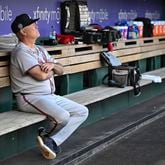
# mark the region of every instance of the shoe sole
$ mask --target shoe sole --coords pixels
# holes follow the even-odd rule
[[[50,148],[45,145],[41,137],[39,136],[37,136],[38,145],[44,158],[51,160],[56,158],[56,153],[51,150]]]

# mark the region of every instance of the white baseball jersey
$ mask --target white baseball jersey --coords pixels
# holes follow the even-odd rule
[[[42,81],[38,81],[27,74],[27,71],[32,68],[43,63],[48,62],[52,62],[56,63],[57,61],[53,59],[43,47],[39,46],[35,46],[34,50],[30,48],[23,43],[21,42],[20,41],[13,51],[11,56],[10,73],[11,81],[11,85],[13,93],[18,93],[29,94],[27,93],[36,94],[47,94],[54,93],[55,91],[55,87],[53,75],[50,79]]]

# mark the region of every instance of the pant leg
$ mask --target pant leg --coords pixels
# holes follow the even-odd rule
[[[52,95],[20,95],[16,97],[19,109],[22,111],[33,113],[39,113],[44,115],[53,120],[54,119],[57,123],[61,124],[65,123],[64,124],[68,122],[70,116],[69,112],[65,111],[66,110],[62,108],[56,104],[56,96]]]
[[[53,118],[56,122],[61,124],[64,125],[55,135],[52,135],[52,137],[57,144],[58,145],[62,144],[81,124],[85,121],[88,115],[88,109],[84,106],[72,101],[60,96],[54,95],[44,95],[40,96],[32,95],[28,95],[24,96],[21,96],[17,97],[17,101],[20,109],[27,112],[37,113],[41,113],[45,115]]]
[[[82,105],[72,101],[60,96],[58,96],[56,101],[57,105],[58,105],[62,108],[69,112],[70,116],[68,123],[54,135],[52,137],[57,144],[58,145],[62,144],[81,124],[87,119],[88,115],[88,111],[87,107],[86,107]]]

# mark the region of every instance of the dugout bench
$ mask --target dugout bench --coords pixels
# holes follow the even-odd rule
[[[119,57],[122,63],[128,63],[135,62],[139,65],[141,72],[153,75],[159,76],[163,79],[161,84],[155,84],[150,80],[141,80],[140,82],[142,89],[142,96],[135,98],[133,96],[133,87],[129,86],[125,87],[125,88],[109,87],[102,85],[102,78],[107,72],[107,67],[100,60],[100,52],[107,51],[107,48],[101,45],[94,44],[86,45],[88,44],[72,45],[45,46],[49,53],[61,63],[64,65],[64,75],[55,78],[57,81],[57,93],[84,105],[88,106],[90,113],[89,117],[85,125],[95,122],[103,118],[110,116],[111,114],[129,107],[139,103],[165,92],[164,82],[165,74],[165,37],[154,37],[152,38],[142,38],[135,40],[129,40],[114,42],[114,49],[112,53],[118,57]],[[14,102],[10,87],[9,70],[9,62],[11,50],[1,50],[0,53],[0,143],[0,148],[5,148],[5,151],[0,151],[0,160],[12,155],[19,153],[35,146],[35,138],[37,134],[37,128],[46,120],[45,116],[38,114],[32,114],[18,111],[17,107],[13,106]],[[121,104],[119,106],[117,101],[120,97]]]

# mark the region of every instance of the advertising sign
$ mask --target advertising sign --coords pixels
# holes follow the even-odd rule
[[[88,5],[90,18],[92,23],[97,23],[103,26],[114,25],[117,21],[122,20],[132,20],[138,16],[143,17],[147,17],[153,20],[158,20],[163,18],[163,11],[162,6],[163,0],[156,0],[158,1],[150,0],[140,0],[134,1],[130,0],[124,1],[115,1],[97,0],[93,1],[91,0],[87,1]],[[61,0],[51,0],[47,1],[43,0],[31,0],[27,1],[13,0],[0,0],[0,35],[8,34],[12,32],[10,28],[11,23],[18,14],[27,13],[33,18],[40,18],[39,22],[38,20],[39,26],[38,24],[42,36],[49,36],[50,26],[54,26],[57,32],[60,33],[60,20],[62,19],[60,15],[60,6]]]

